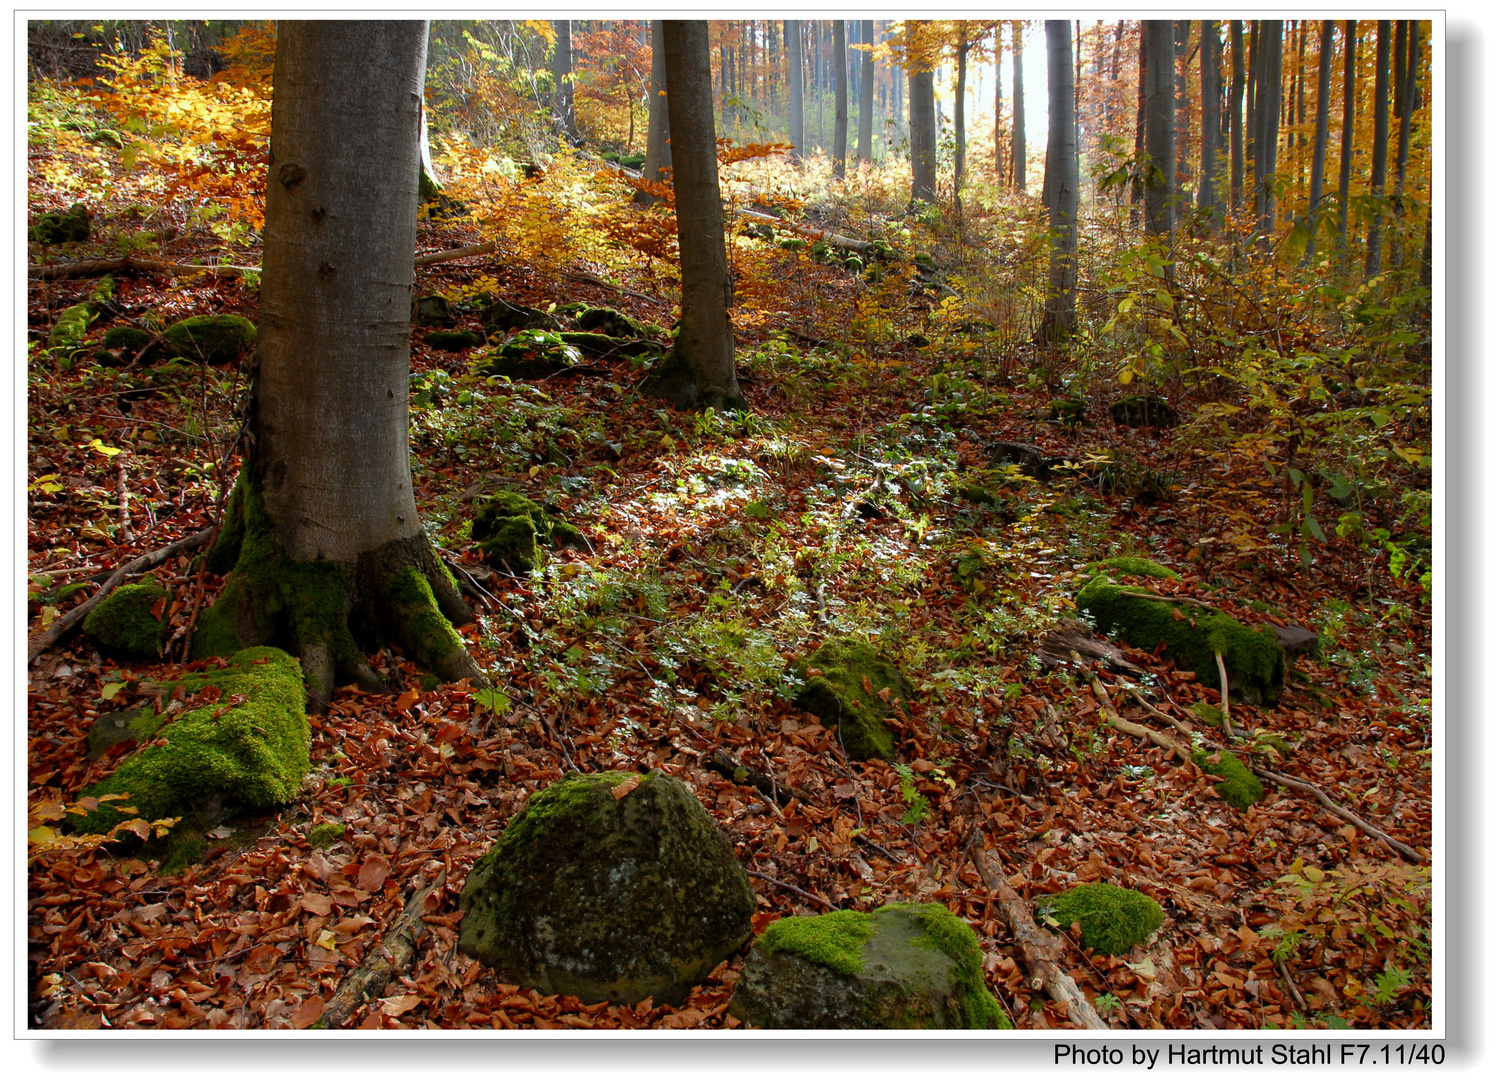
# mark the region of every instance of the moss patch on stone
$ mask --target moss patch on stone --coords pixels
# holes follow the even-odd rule
[[[502,376],[516,380],[540,379],[564,371],[580,363],[581,353],[577,346],[567,344],[556,332],[524,329],[503,345],[487,354],[477,364],[477,372],[484,376]]]
[[[1091,619],[1099,631],[1150,652],[1160,648],[1179,665],[1194,671],[1199,682],[1218,689],[1220,684],[1215,658],[1217,651],[1223,657],[1231,689],[1253,704],[1275,702],[1284,678],[1284,655],[1276,637],[1268,628],[1251,629],[1225,613],[1192,605],[1123,594],[1140,590],[1124,588],[1104,573],[1092,578],[1076,595],[1076,608]]]
[[[1145,943],[1164,920],[1164,911],[1153,899],[1137,891],[1105,883],[1094,883],[1080,886],[1040,900],[1036,909],[1040,920],[1046,916],[1065,929],[1079,922],[1081,945],[1101,954],[1119,956],[1128,953],[1134,946]]]
[[[158,616],[153,616],[153,609],[159,602],[170,598],[170,594],[150,573],[137,582],[119,587],[96,606],[84,619],[83,630],[103,651],[113,654],[145,659],[157,659],[168,637],[169,625],[165,610]]]
[[[307,834],[307,839],[310,846],[316,849],[322,849],[330,847],[342,839],[348,829],[343,822],[321,822],[311,828]]]
[[[53,245],[66,242],[79,242],[87,240],[90,234],[90,210],[82,203],[75,203],[67,211],[53,211],[42,214],[28,231],[29,239],[45,245]]]
[[[495,494],[477,502],[471,524],[471,535],[489,562],[507,567],[514,573],[528,573],[543,560],[544,542],[559,548],[570,547],[582,549],[587,546],[583,535],[579,530],[545,511],[543,507],[519,493],[507,491]]]
[[[162,346],[149,332],[131,326],[115,326],[106,331],[101,342],[101,347],[95,354],[96,361],[104,366],[121,366],[137,361],[143,365],[155,363],[166,354]]]
[[[647,338],[652,336],[652,330],[647,325],[624,313],[612,308],[586,308],[576,316],[576,322],[581,330],[594,332],[610,338]]]
[[[256,327],[250,320],[234,315],[203,315],[184,319],[170,325],[163,333],[163,339],[173,355],[210,364],[229,363],[254,346],[257,338]]]
[[[754,895],[727,839],[687,786],[659,772],[574,775],[538,792],[471,871],[461,894],[460,949],[512,979],[547,993],[571,993],[587,1002],[635,1003],[650,995],[658,1002],[682,1002],[693,985],[750,938]]]
[[[1123,574],[1148,577],[1153,577],[1171,580],[1181,580],[1181,575],[1168,567],[1141,556],[1128,555],[1112,557],[1088,564],[1087,569],[1095,573],[1114,570]]]
[[[79,303],[66,308],[60,313],[47,338],[48,348],[75,348],[82,344],[84,338],[94,318],[94,311],[89,303]]]
[[[895,714],[896,708],[916,698],[912,683],[885,657],[864,641],[847,637],[830,638],[804,660],[795,664],[794,673],[805,680],[794,700],[801,707],[818,717],[826,727],[838,728],[847,756],[858,761],[873,758],[894,759],[894,740],[884,721]]]
[[[1222,781],[1214,785],[1216,792],[1227,802],[1239,809],[1246,809],[1263,797],[1264,789],[1260,781],[1239,758],[1227,751],[1221,751],[1213,755],[1205,751],[1199,751],[1193,755],[1194,764],[1212,776],[1222,777]]]
[[[1013,1026],[985,983],[981,952],[971,927],[940,904],[903,903],[887,905],[874,912],[837,911],[814,917],[789,917],[770,924],[757,941],[732,1001],[731,1012],[749,1023],[770,1028],[955,1028],[994,1029]]]
[[[466,330],[436,330],[426,334],[425,341],[428,346],[441,351],[458,352],[478,347],[484,343],[484,338],[477,332]]]
[[[99,760],[113,747],[124,742],[144,743],[154,736],[167,721],[166,717],[150,708],[144,707],[99,715],[90,727],[87,736],[88,756],[90,760]]]
[[[394,577],[389,584],[389,596],[397,608],[397,616],[407,628],[415,660],[430,671],[439,666],[445,657],[464,648],[462,640],[448,619],[440,612],[430,584],[425,576],[415,568],[407,568]]]
[[[1178,414],[1167,401],[1155,395],[1138,394],[1126,396],[1112,403],[1110,407],[1111,416],[1116,423],[1136,427],[1174,427],[1178,422]]]
[[[193,813],[208,798],[250,809],[268,809],[293,799],[309,766],[310,729],[305,715],[301,668],[296,659],[274,648],[254,648],[235,653],[228,668],[195,673],[188,685],[191,697],[210,685],[220,691],[213,699],[169,719],[151,743],[125,758],[111,776],[83,791],[85,797],[129,793],[128,801],[104,803],[73,826],[82,833],[105,833],[115,824],[135,815],[150,820]],[[133,805],[137,813],[127,815],[116,808]]]

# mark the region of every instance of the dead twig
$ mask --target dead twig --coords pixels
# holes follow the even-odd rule
[[[414,267],[422,267],[456,260],[472,256],[493,253],[498,250],[498,244],[494,242],[484,242],[478,244],[419,255],[414,258]]]
[[[704,766],[739,785],[751,787],[760,793],[784,806],[795,798],[805,802],[812,802],[812,796],[806,791],[779,781],[773,775],[756,770],[737,762],[722,750],[714,750],[703,762]]]
[[[1231,720],[1230,700],[1227,671],[1221,653],[1216,651],[1215,658],[1220,680],[1221,706],[1223,722],[1223,730],[1228,742],[1234,745],[1236,741]]]
[[[136,543],[136,537],[132,525],[128,502],[128,493],[126,472],[125,455],[120,455],[116,460],[117,471],[116,478],[116,489],[118,500],[118,511],[122,542],[129,544]]]
[[[836,910],[835,906],[829,902],[796,886],[790,884],[753,869],[746,870],[749,875],[768,882],[794,894],[828,911]]]
[[[1355,813],[1337,804],[1318,786],[1306,781],[1264,768],[1252,766],[1251,770],[1254,774],[1284,786],[1312,795],[1329,811],[1385,845],[1397,854],[1412,862],[1421,864],[1426,861],[1418,851],[1367,822]]]

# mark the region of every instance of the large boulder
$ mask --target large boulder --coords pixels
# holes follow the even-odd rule
[[[729,1011],[748,1024],[764,1028],[824,1029],[1009,1028],[1013,1026],[986,985],[982,969],[982,956],[972,928],[940,904],[890,904],[871,913],[836,911],[815,917],[787,917],[771,924],[758,939],[742,971]]]
[[[884,722],[897,708],[916,697],[912,684],[892,662],[863,640],[847,637],[831,638],[795,667],[795,673],[805,679],[794,700],[799,706],[818,717],[826,727],[837,728],[847,756],[855,760],[894,759],[894,737]]]
[[[636,1003],[650,996],[656,1003],[680,1004],[697,982],[740,948],[751,935],[755,896],[728,840],[685,784],[656,771],[649,775],[610,773],[571,776],[536,794],[470,872],[461,895],[460,949],[511,979],[547,994],[571,994],[586,1002]]]

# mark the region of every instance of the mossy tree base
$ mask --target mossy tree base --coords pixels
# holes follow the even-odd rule
[[[311,710],[323,711],[337,686],[352,682],[370,693],[388,690],[364,658],[388,642],[396,642],[411,659],[449,683],[469,678],[475,685],[490,685],[453,628],[473,620],[471,611],[422,533],[369,548],[349,565],[325,560],[301,561],[290,558],[278,541],[266,513],[250,465],[237,481],[219,540],[208,556],[210,570],[229,575],[219,599],[201,617],[192,650],[194,658],[228,655],[248,646],[276,645],[301,659]]]
[[[734,382],[730,387],[701,384],[688,361],[675,349],[637,386],[644,396],[664,401],[679,411],[701,411],[712,409],[721,412],[746,411],[750,406]]]

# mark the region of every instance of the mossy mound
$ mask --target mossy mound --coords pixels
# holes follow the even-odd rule
[[[614,338],[644,338],[652,336],[645,324],[626,314],[615,309],[607,308],[586,308],[577,314],[576,322],[580,330],[593,332]]]
[[[325,821],[313,826],[306,835],[310,847],[317,849],[327,848],[332,846],[343,838],[347,830],[346,824],[339,822],[329,822]]]
[[[891,662],[863,640],[839,636],[826,641],[806,659],[795,665],[795,673],[806,679],[794,700],[798,705],[817,716],[826,727],[837,728],[847,756],[857,760],[894,758],[894,740],[884,721],[900,705],[915,699],[913,684]]]
[[[789,917],[770,924],[758,939],[742,972],[729,1011],[752,1026],[776,1029],[1011,1029],[1011,1022],[986,985],[982,969],[982,955],[972,928],[940,904],[890,904],[870,913],[840,910],[815,917]]]
[[[644,360],[660,358],[665,352],[664,348],[656,343],[642,338],[619,338],[592,332],[575,332],[565,331],[558,335],[563,342],[578,349],[585,355],[597,358],[608,358],[617,356]]]
[[[493,350],[480,360],[476,370],[483,376],[502,376],[517,380],[539,379],[557,374],[579,364],[582,358],[580,348],[564,341],[561,335],[555,332],[542,330],[523,330],[499,348]]]
[[[76,348],[80,346],[95,316],[92,306],[87,303],[79,303],[66,308],[60,313],[47,338],[48,348]]]
[[[585,548],[585,539],[579,530],[548,513],[538,504],[516,492],[502,492],[477,502],[471,525],[471,535],[487,559],[516,573],[528,573],[542,561],[544,542],[559,547]]]
[[[1153,899],[1137,891],[1105,883],[1083,885],[1040,900],[1036,908],[1040,921],[1045,915],[1065,929],[1079,922],[1081,944],[1097,953],[1114,956],[1125,955],[1136,945],[1145,943],[1164,920],[1164,911]]]
[[[436,330],[426,334],[425,343],[430,347],[441,351],[458,352],[478,347],[484,343],[484,338],[477,332],[465,330]]]
[[[1049,420],[1064,426],[1073,426],[1085,423],[1088,401],[1082,396],[1071,396],[1054,399],[1050,402]]]
[[[79,242],[89,239],[91,213],[83,203],[75,203],[66,211],[54,211],[42,214],[28,232],[29,239],[45,245],[53,245],[66,242]]]
[[[544,330],[557,331],[563,326],[554,315],[533,307],[512,303],[503,299],[499,299],[482,307],[478,314],[480,322],[487,334],[525,330]]]
[[[1139,394],[1124,397],[1110,404],[1110,412],[1113,419],[1118,424],[1135,427],[1152,427],[1163,428],[1176,426],[1179,420],[1177,411],[1165,400],[1154,395]]]
[[[1172,580],[1182,580],[1181,575],[1170,568],[1142,556],[1126,555],[1112,557],[1087,564],[1086,569],[1094,573],[1116,570],[1123,574]]]
[[[150,708],[135,708],[116,712],[99,715],[91,725],[87,734],[87,756],[92,761],[100,760],[112,747],[125,742],[146,743],[168,719]]]
[[[106,331],[101,342],[101,347],[95,354],[96,363],[108,367],[123,366],[136,361],[144,365],[155,363],[164,357],[166,352],[161,343],[151,333],[132,326],[115,326]]]
[[[649,775],[614,773],[571,776],[536,794],[471,871],[461,894],[460,949],[504,975],[546,994],[571,993],[585,1002],[635,1003],[651,995],[656,1003],[681,1003],[693,986],[750,938],[755,896],[728,840],[685,784],[656,771]]]
[[[84,633],[106,653],[145,659],[156,659],[168,637],[169,626],[165,608],[171,594],[149,573],[136,583],[119,587],[96,606],[83,621]],[[153,615],[153,610],[159,602],[163,602],[161,614]]]
[[[243,650],[230,658],[230,667],[191,673],[182,682],[190,702],[211,686],[219,691],[203,703],[165,720],[158,729],[161,738],[125,758],[113,775],[83,791],[83,796],[129,793],[126,801],[105,803],[73,825],[78,832],[104,833],[115,824],[135,815],[149,820],[194,814],[203,803],[211,800],[248,809],[268,809],[293,799],[309,766],[310,729],[306,718],[301,668],[297,660],[276,649],[263,647]],[[127,815],[116,807],[134,806],[136,813]]]
[[[255,346],[257,334],[255,325],[248,319],[233,315],[202,315],[181,320],[167,327],[162,336],[172,354],[179,357],[201,361],[208,364],[227,364]]]
[[[1177,602],[1123,595],[1136,590],[1119,585],[1104,573],[1091,579],[1076,595],[1076,608],[1091,619],[1098,631],[1152,653],[1162,647],[1165,655],[1184,668],[1192,669],[1202,684],[1219,689],[1220,681],[1215,659],[1217,651],[1224,659],[1230,688],[1251,704],[1275,703],[1284,678],[1284,655],[1276,637],[1268,628],[1251,629],[1225,613]]]
[[[415,325],[445,328],[451,328],[456,325],[457,319],[449,300],[441,294],[432,294],[414,299],[412,320]]]
[[[1213,755],[1205,751],[1198,751],[1193,756],[1194,763],[1208,774],[1222,778],[1221,782],[1214,785],[1216,791],[1226,802],[1239,809],[1246,809],[1261,799],[1265,791],[1260,781],[1239,758],[1227,751],[1221,751]]]

